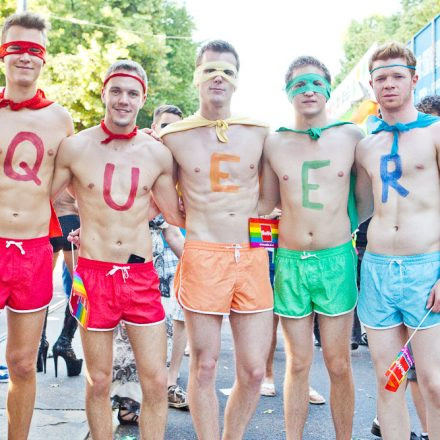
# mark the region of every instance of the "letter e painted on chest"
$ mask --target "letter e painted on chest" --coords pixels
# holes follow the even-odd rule
[[[221,183],[221,180],[227,179],[230,175],[229,173],[223,172],[220,170],[221,162],[240,162],[240,157],[235,155],[218,153],[213,153],[211,157],[210,172],[211,190],[214,192],[227,192],[231,193],[238,192],[240,187],[236,185],[225,185]]]

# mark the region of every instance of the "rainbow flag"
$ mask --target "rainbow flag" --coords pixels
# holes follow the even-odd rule
[[[414,364],[414,361],[409,350],[406,344],[399,353],[385,374],[388,378],[388,381],[385,386],[386,389],[393,392],[396,392],[400,385],[405,379],[411,366]]]
[[[87,294],[83,281],[81,277],[77,271],[74,271],[73,277],[72,288],[72,292],[70,302],[72,308],[73,314],[76,318],[82,327],[87,330],[87,327],[89,315],[89,306]]]
[[[249,218],[249,225],[250,247],[257,247],[274,248],[278,247],[278,228],[279,220],[272,220],[261,218]]]

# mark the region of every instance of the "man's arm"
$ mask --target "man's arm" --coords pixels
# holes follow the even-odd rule
[[[179,209],[178,196],[173,177],[173,158],[171,153],[167,148],[160,144],[157,145],[158,157],[162,170],[161,174],[157,178],[152,188],[153,197],[156,204],[160,211],[164,216],[165,220],[169,223],[184,228],[185,226],[185,220]]]
[[[185,239],[179,228],[175,226],[170,225],[169,227],[164,229],[163,234],[166,241],[174,253],[180,259],[182,254]]]
[[[269,158],[270,156],[270,151],[274,148],[272,144],[272,136],[269,135],[266,139],[263,151],[260,190],[260,196],[258,204],[258,211],[259,215],[266,215],[271,213],[275,207],[280,205],[279,179],[271,167]]]
[[[71,150],[72,138],[65,138],[61,143],[56,156],[55,165],[54,177],[52,183],[51,199],[55,200],[67,186],[71,182],[72,178],[72,173],[70,168],[71,158]]]
[[[356,182],[355,193],[359,224],[361,224],[373,215],[374,207],[374,202],[371,179],[362,164],[362,148],[358,145],[356,148],[356,153],[355,164],[353,167],[353,172],[356,177]]]

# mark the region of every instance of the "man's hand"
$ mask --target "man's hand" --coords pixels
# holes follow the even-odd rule
[[[159,142],[163,143],[161,139],[156,133],[155,131],[150,128],[144,128],[139,131],[141,131],[149,135]]]
[[[431,290],[427,303],[427,309],[430,309],[432,306],[432,312],[439,313],[440,313],[440,280],[438,280],[435,284]]]
[[[68,241],[72,243],[78,248],[80,247],[80,228],[70,232],[67,238]]]

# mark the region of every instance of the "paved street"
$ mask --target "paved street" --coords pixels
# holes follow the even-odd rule
[[[36,407],[29,439],[34,440],[83,440],[87,437],[88,431],[84,408],[84,375],[73,378],[67,378],[64,361],[59,357],[59,377],[55,379],[53,359],[49,358],[47,366],[47,374],[38,373],[37,378],[38,385]],[[264,439],[277,440],[285,439],[283,428],[282,399],[281,395],[283,374],[285,363],[281,333],[279,333],[279,343],[275,357],[275,365],[277,397],[262,397],[245,437],[246,440],[260,440]],[[354,421],[354,438],[365,440],[376,439],[370,433],[371,422],[375,414],[375,388],[373,372],[368,350],[363,346],[351,353],[355,378],[356,398],[356,411]],[[225,319],[222,337],[222,352],[219,364],[218,393],[221,408],[223,412],[227,398],[220,390],[229,389],[232,385],[234,375],[232,341],[228,322]],[[310,412],[304,435],[305,440],[328,440],[334,438],[329,405],[310,406]],[[188,412],[170,409],[166,436],[167,440],[196,440]],[[64,313],[64,299],[59,280],[55,285],[56,291],[52,304],[56,308],[49,314],[48,329],[48,337],[51,347],[61,330]],[[316,349],[311,378],[311,384],[328,399],[329,393],[328,379],[320,350]],[[6,439],[5,401],[7,384],[0,384],[0,439]],[[138,439],[137,428],[118,427],[115,419],[115,439],[122,439],[130,435]],[[0,317],[0,363],[4,363],[5,340],[5,312]],[[185,357],[181,377],[181,383],[186,386],[188,371],[188,358]],[[420,432],[412,403],[410,403],[413,425],[416,432]],[[82,356],[79,335],[73,340],[76,353]],[[56,281],[60,279],[59,268],[55,275]]]

